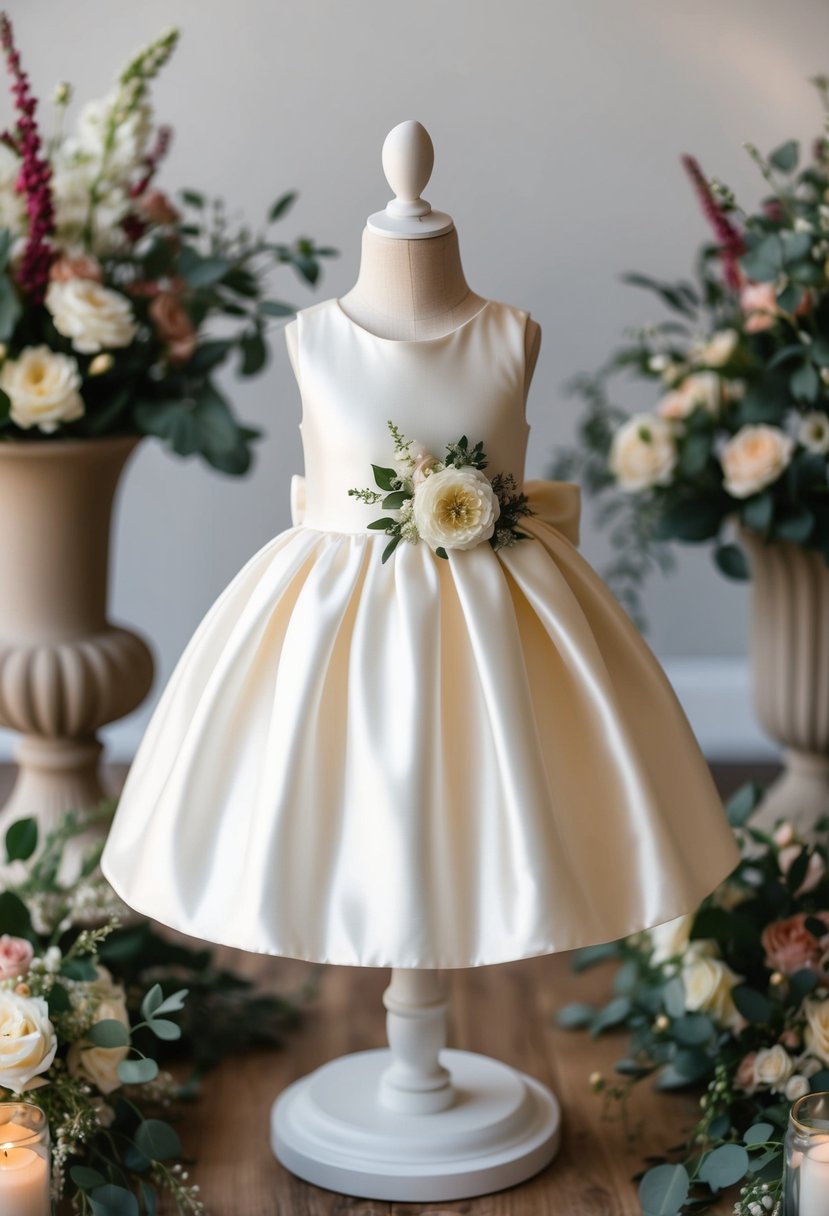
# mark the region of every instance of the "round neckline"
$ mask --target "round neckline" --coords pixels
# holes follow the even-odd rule
[[[375,334],[352,319],[346,312],[342,306],[339,298],[334,297],[333,302],[338,312],[352,328],[365,335],[372,340],[392,346],[419,346],[440,343],[453,338],[464,330],[488,310],[492,302],[488,299],[480,309],[460,325],[444,334],[432,338],[414,339],[391,339]]]

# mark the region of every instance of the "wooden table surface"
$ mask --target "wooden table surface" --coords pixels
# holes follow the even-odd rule
[[[542,1080],[555,1091],[564,1109],[564,1132],[561,1153],[547,1170],[522,1186],[475,1200],[434,1204],[408,1204],[346,1198],[296,1180],[273,1159],[269,1145],[269,1113],[273,1100],[286,1085],[336,1055],[384,1045],[384,1011],[380,1000],[389,973],[375,970],[326,967],[319,971],[319,992],[300,1025],[279,1052],[254,1052],[225,1062],[205,1081],[202,1099],[191,1109],[182,1131],[185,1148],[197,1158],[190,1177],[199,1182],[210,1216],[377,1216],[464,1213],[468,1216],[638,1216],[640,1211],[632,1176],[640,1168],[643,1156],[676,1143],[681,1129],[696,1121],[693,1097],[655,1095],[647,1085],[640,1086],[629,1113],[637,1137],[631,1143],[619,1117],[608,1118],[603,1099],[591,1092],[587,1078],[595,1069],[611,1075],[613,1062],[623,1054],[624,1035],[610,1035],[593,1042],[586,1033],[561,1031],[554,1023],[555,1010],[572,999],[601,1001],[608,992],[612,968],[604,967],[578,977],[570,973],[567,956],[557,956],[447,974],[451,1001],[450,1045],[494,1056]],[[223,961],[284,990],[311,976],[310,967],[285,960],[258,959],[222,950]]]

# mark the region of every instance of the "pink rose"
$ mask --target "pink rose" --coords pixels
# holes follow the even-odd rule
[[[412,481],[415,486],[422,484],[426,479],[440,464],[436,457],[428,453],[424,453],[416,459],[412,469]]]
[[[103,281],[103,275],[101,267],[97,259],[89,255],[83,254],[71,256],[65,254],[58,257],[52,264],[50,271],[50,280],[58,282],[65,282],[75,279],[80,279],[99,283]]]
[[[154,189],[148,191],[139,199],[138,204],[143,215],[152,222],[161,225],[171,225],[177,223],[181,217],[179,212],[161,190]]]
[[[804,912],[770,924],[762,932],[761,942],[766,956],[766,964],[770,969],[789,976],[804,968],[816,970],[823,952],[821,942],[804,926],[807,919],[821,920],[829,930],[829,913],[815,913],[809,918]]]
[[[774,285],[770,283],[747,284],[740,292],[740,305],[746,317],[744,328],[747,333],[757,333],[768,329],[773,325],[778,311],[776,295]]]
[[[0,938],[0,980],[5,980],[27,976],[34,952],[31,943],[23,939],[3,934]]]
[[[168,291],[161,291],[152,301],[149,307],[149,314],[160,340],[167,344],[170,362],[177,366],[185,365],[192,356],[196,346],[196,332],[190,317],[175,293]]]
[[[743,1058],[738,1067],[735,1076],[735,1083],[736,1087],[749,1094],[754,1093],[756,1088],[755,1065],[757,1052],[751,1052]]]

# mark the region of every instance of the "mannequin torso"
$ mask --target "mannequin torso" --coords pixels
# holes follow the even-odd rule
[[[471,290],[466,281],[461,263],[456,229],[434,238],[403,239],[381,236],[367,227],[363,231],[360,271],[356,285],[339,300],[343,311],[356,324],[379,337],[395,341],[427,340],[444,336],[465,323],[485,305],[485,299]],[[529,389],[541,342],[541,327],[531,318],[527,322],[526,347],[527,370],[525,389]],[[295,323],[291,322],[286,329],[286,341],[294,372],[298,375]]]

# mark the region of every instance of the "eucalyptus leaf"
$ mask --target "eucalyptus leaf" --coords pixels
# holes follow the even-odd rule
[[[732,996],[737,1009],[751,1024],[766,1025],[773,1020],[775,1012],[775,1006],[765,995],[745,984],[734,986]]]
[[[244,376],[250,376],[258,373],[265,364],[267,357],[267,349],[261,331],[257,329],[245,335],[240,342],[242,356],[240,368],[240,373]]]
[[[789,383],[792,394],[796,399],[806,402],[812,402],[816,400],[820,387],[820,380],[814,365],[809,361],[805,361],[791,374]]]
[[[597,1013],[591,1027],[591,1034],[596,1037],[605,1030],[615,1027],[623,1023],[630,1014],[633,1005],[627,996],[616,996],[606,1006]]]
[[[72,1180],[80,1189],[88,1190],[94,1188],[99,1187],[104,1185],[106,1180],[100,1172],[90,1167],[81,1165],[75,1165],[70,1168],[69,1173]]]
[[[775,1135],[775,1130],[770,1123],[761,1122],[751,1126],[745,1133],[743,1139],[745,1144],[749,1146],[768,1142]]]
[[[156,1015],[164,1013],[177,1012],[184,1008],[186,999],[188,995],[188,988],[178,990],[162,1001],[154,1011]]]
[[[7,342],[11,339],[18,321],[22,314],[22,306],[16,290],[7,274],[3,273],[0,277],[0,341]]]
[[[147,1058],[121,1060],[117,1070],[120,1080],[126,1084],[144,1084],[153,1080],[158,1076],[159,1068],[155,1060]]]
[[[261,314],[273,317],[285,317],[292,316],[296,313],[296,308],[288,304],[273,300],[261,300],[257,306],[258,310]]]
[[[749,782],[739,788],[729,801],[726,808],[729,821],[732,827],[742,827],[748,822],[751,816],[758,806],[763,796],[763,787],[757,783]]]
[[[107,1048],[117,1048],[128,1046],[130,1042],[130,1033],[123,1023],[114,1019],[103,1019],[93,1024],[85,1033],[84,1037],[86,1041],[98,1047]]]
[[[148,1023],[148,1027],[157,1038],[166,1041],[175,1041],[181,1038],[182,1032],[180,1026],[176,1023],[167,1019],[153,1017]]]
[[[661,1164],[647,1171],[640,1182],[639,1191],[639,1199],[645,1216],[676,1216],[688,1198],[690,1187],[690,1178],[684,1165]]]
[[[163,1000],[163,991],[159,983],[155,983],[146,993],[141,1003],[141,1015],[145,1020],[150,1019],[160,1006]]]
[[[0,934],[7,934],[13,936],[29,938],[32,931],[31,917],[25,903],[16,895],[9,891],[0,892]]]
[[[715,1192],[733,1185],[744,1177],[749,1168],[749,1156],[744,1146],[733,1144],[726,1144],[718,1147],[706,1156],[699,1170],[699,1177]]]
[[[687,1047],[704,1045],[710,1041],[715,1032],[715,1026],[709,1017],[699,1013],[691,1013],[675,1020],[672,1024],[670,1030],[671,1036],[679,1043]]]
[[[177,1133],[168,1123],[155,1119],[149,1119],[141,1122],[135,1132],[134,1139],[136,1145],[140,1151],[153,1161],[165,1161],[181,1156],[182,1152],[181,1144]]]
[[[297,197],[297,192],[287,192],[275,201],[270,208],[268,214],[268,222],[275,222],[283,216],[293,204]]]
[[[771,525],[774,511],[774,499],[770,492],[766,491],[746,499],[740,513],[743,524],[748,528],[759,533],[765,533]]]
[[[617,943],[603,943],[598,945],[581,948],[572,955],[571,967],[574,972],[580,973],[604,961],[618,957],[619,949]]]
[[[90,1194],[89,1199],[93,1216],[139,1216],[139,1209],[136,1197],[125,1188],[111,1184],[107,1184],[99,1188],[94,1189]]]
[[[590,1027],[596,1015],[596,1007],[583,1003],[570,1003],[559,1010],[556,1016],[557,1024],[564,1029],[580,1029]]]
[[[769,162],[775,168],[784,173],[791,173],[797,166],[799,155],[799,145],[798,141],[791,139],[778,146],[769,156]]]

